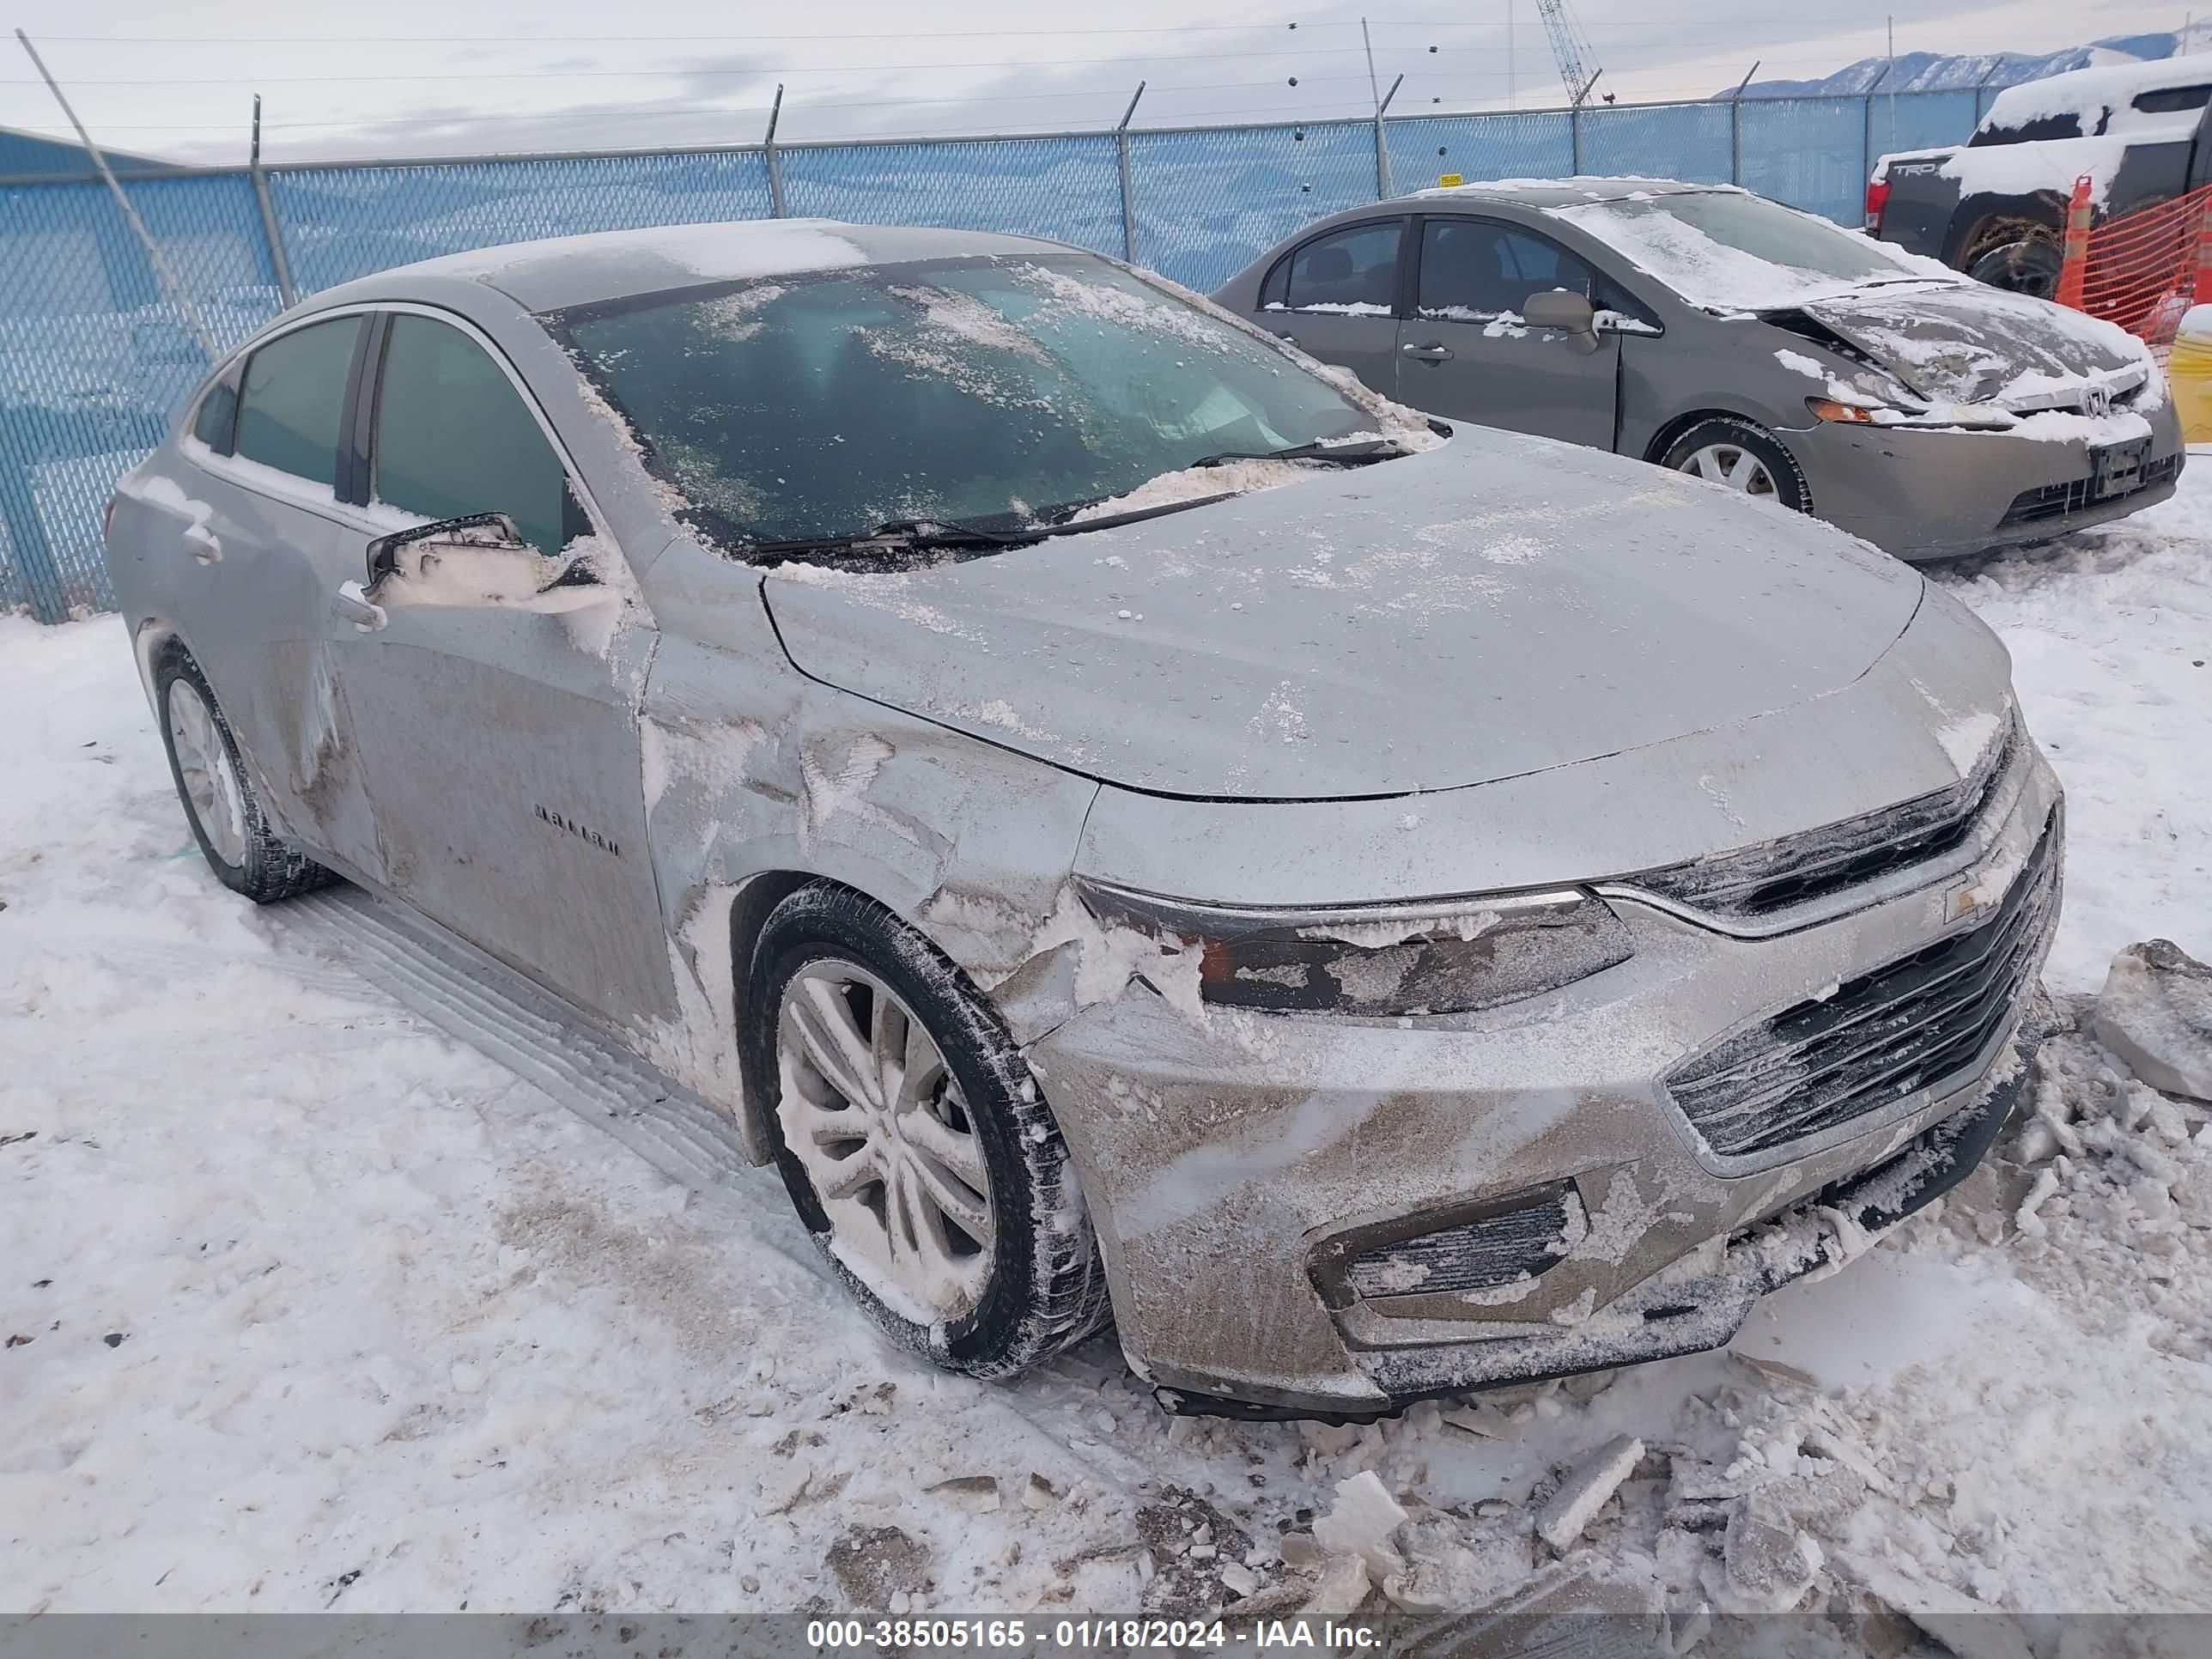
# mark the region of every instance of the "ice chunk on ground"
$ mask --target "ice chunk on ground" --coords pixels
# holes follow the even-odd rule
[[[2139,1078],[2158,1091],[2212,1102],[2212,968],[2192,958],[2172,942],[2162,939],[2131,945],[2115,956],[2096,1003],[2095,1035]]]
[[[1796,1607],[1810,1588],[1823,1560],[1823,1552],[1815,1541],[1795,1525],[1784,1507],[1765,1493],[1751,1493],[1737,1499],[1731,1510],[1723,1540],[1721,1572],[1707,1585],[1716,1603],[1725,1611],[1742,1613],[1787,1612]]]
[[[1644,1446],[1641,1440],[1626,1435],[1614,1437],[1577,1464],[1537,1514],[1536,1528],[1540,1535],[1556,1550],[1565,1551],[1581,1535],[1585,1527],[1644,1456]]]
[[[1391,1544],[1392,1534],[1409,1516],[1371,1470],[1364,1470],[1336,1484],[1337,1501],[1331,1511],[1314,1524],[1315,1540],[1330,1556],[1358,1555],[1377,1577],[1402,1570],[1403,1559]]]

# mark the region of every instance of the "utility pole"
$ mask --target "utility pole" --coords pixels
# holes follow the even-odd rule
[[[1509,108],[1517,108],[1517,74],[1514,0],[1506,0],[1506,70]]]
[[[147,253],[161,289],[185,319],[210,365],[217,361],[220,355],[198,311],[109,166],[103,153],[92,138],[23,30],[18,27],[14,33],[64,112],[129,224]]]

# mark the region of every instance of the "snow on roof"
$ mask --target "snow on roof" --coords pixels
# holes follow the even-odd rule
[[[2088,114],[2083,131],[2089,137],[2102,112],[2112,112],[2114,133],[2123,130],[2119,124],[2125,115],[2142,120],[2145,112],[2133,111],[2132,100],[2144,92],[2212,82],[2212,53],[2099,66],[2069,71],[2008,88],[1996,95],[1982,124],[1984,128],[2014,128],[2038,119],[2069,113]],[[2153,114],[2148,118],[2162,126],[2179,121],[2185,136],[2196,126],[2197,110]]]
[[[1431,187],[1409,193],[1415,198],[1468,197],[1481,198],[1509,198],[1528,200],[1534,206],[1555,206],[1571,203],[1617,200],[1634,196],[1690,191],[1737,191],[1737,185],[1696,184],[1671,179],[1630,175],[1574,175],[1551,179],[1527,178],[1468,181],[1460,185]]]

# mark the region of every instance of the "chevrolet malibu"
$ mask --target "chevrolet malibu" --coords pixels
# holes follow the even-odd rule
[[[1349,210],[1308,227],[1234,278],[1214,296],[1225,306],[1388,394],[1439,415],[1540,434],[1631,455],[1838,525],[1902,557],[1925,560],[2049,538],[2134,513],[2172,495],[2185,459],[2177,412],[2146,347],[2114,325],[2027,295],[1998,292],[1938,264],[1734,187],[1625,178],[1455,185]]]
[[[2020,1092],[2060,878],[2060,792],[2017,715],[1997,640],[1917,574],[1830,529],[1611,455],[1481,428],[1440,428],[1185,293],[1085,252],[1009,236],[790,222],[600,234],[436,260],[326,291],[223,362],[111,506],[111,567],[186,815],[216,878],[264,902],[343,876],[565,1002],[577,1028],[625,1045],[781,1181],[831,1270],[890,1336],[968,1376],[1011,1376],[1112,1322],[1130,1364],[1173,1409],[1359,1419],[1419,1396],[1686,1352],[1726,1342],[1764,1291],[1839,1264],[1973,1167]]]

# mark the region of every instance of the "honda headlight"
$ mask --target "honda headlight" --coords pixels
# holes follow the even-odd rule
[[[1468,1012],[1541,994],[1626,961],[1634,952],[1627,928],[1605,902],[1579,890],[1372,907],[1267,911],[1201,905],[1079,880],[1083,902],[1103,923],[1151,933],[1169,948],[1200,951],[1200,995],[1210,1004],[1276,1012],[1396,1017]]]

